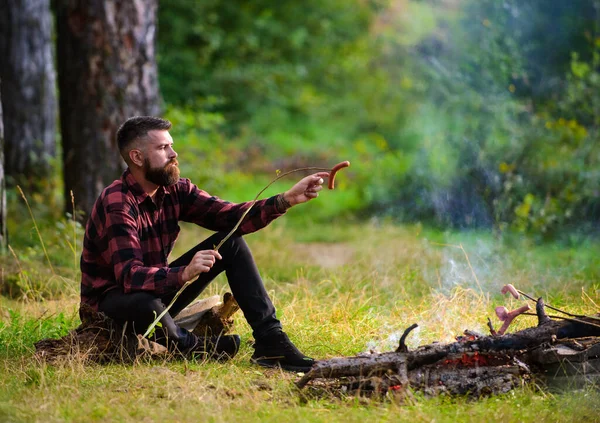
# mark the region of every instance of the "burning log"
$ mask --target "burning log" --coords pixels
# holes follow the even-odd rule
[[[545,313],[543,300],[538,299],[536,307],[539,322],[538,326],[503,335],[479,336],[469,331],[456,342],[448,344],[434,343],[409,351],[405,344],[406,335],[417,325],[412,326],[406,330],[396,351],[385,353],[333,359],[318,362],[295,383],[300,388],[307,386],[312,380],[335,379],[348,389],[359,387],[362,392],[368,391],[385,392],[409,387],[431,394],[443,393],[480,395],[506,392],[536,376],[550,380],[550,376],[567,361],[584,360],[587,364],[574,367],[582,374],[587,375],[594,371],[600,381],[600,327],[597,316],[583,317],[579,319],[553,320]],[[586,343],[579,342],[578,338],[586,336]],[[574,350],[572,345],[579,345],[579,350]]]
[[[71,356],[76,356],[89,361],[101,363],[112,362],[130,362],[142,356],[167,356],[168,352],[165,347],[134,333],[103,314],[95,311],[83,303],[80,310],[81,325],[60,339],[44,339],[35,343],[36,356],[50,362]],[[222,303],[218,295],[198,302],[185,309],[175,318],[175,322],[199,335],[227,333],[233,325],[232,315],[240,308],[231,293],[225,293]]]
[[[461,355],[454,359],[450,358],[445,360],[440,364],[425,366],[413,370],[408,373],[411,388],[422,391],[429,395],[438,395],[443,393],[453,395],[471,395],[476,396],[505,393],[520,385],[530,377],[530,370],[520,362],[505,356],[477,354],[478,355]],[[458,361],[461,365],[454,364]]]
[[[299,380],[296,384],[301,389],[310,381],[317,378],[337,378],[350,376],[370,378],[376,376],[381,376],[387,373],[392,373],[399,376],[402,381],[406,380],[406,358],[404,354],[400,353],[390,352],[391,353],[374,354],[370,356],[363,356],[339,358],[334,358],[329,360],[316,362],[309,372]]]

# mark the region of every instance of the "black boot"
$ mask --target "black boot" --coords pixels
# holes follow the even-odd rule
[[[191,334],[192,336],[196,337],[196,342],[190,347],[185,350],[185,355],[191,358],[195,358],[206,359],[206,358],[224,361],[231,359],[238,353],[241,342],[239,335],[227,335],[200,337]]]
[[[285,370],[297,372],[307,372],[315,362],[315,360],[302,354],[289,339],[283,331],[277,330],[277,331],[257,340],[254,345],[255,351],[250,361],[264,367],[279,367]]]

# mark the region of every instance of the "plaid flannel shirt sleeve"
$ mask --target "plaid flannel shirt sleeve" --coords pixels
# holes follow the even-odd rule
[[[107,210],[106,225],[108,244],[106,261],[112,263],[117,284],[123,287],[125,293],[140,291],[152,292],[160,296],[173,292],[183,285],[182,275],[185,267],[152,267],[144,266],[142,246],[138,235],[137,220],[131,207],[119,203],[116,207],[112,207]]]
[[[257,202],[252,206],[252,202],[233,203],[222,200],[201,190],[187,179],[183,179],[179,187],[179,198],[181,209],[180,220],[195,223],[207,229],[215,231],[228,231],[233,228],[247,209],[252,207],[235,233],[239,235],[249,234],[265,227],[271,222],[285,213],[277,208],[277,195]]]

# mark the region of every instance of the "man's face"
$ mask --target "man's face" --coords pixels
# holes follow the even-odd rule
[[[171,136],[167,130],[153,130],[148,132],[148,139],[145,145],[144,152],[144,162],[143,167],[145,178],[149,181],[160,186],[166,186],[175,184],[179,180],[180,172],[178,167],[177,154],[173,149],[173,141]]]

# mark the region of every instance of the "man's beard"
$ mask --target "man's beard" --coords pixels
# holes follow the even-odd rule
[[[148,159],[145,159],[144,163],[145,179],[157,185],[162,186],[168,186],[176,184],[178,182],[180,174],[179,168],[177,167],[178,163],[176,159],[171,160],[168,164],[163,167],[152,168]]]

